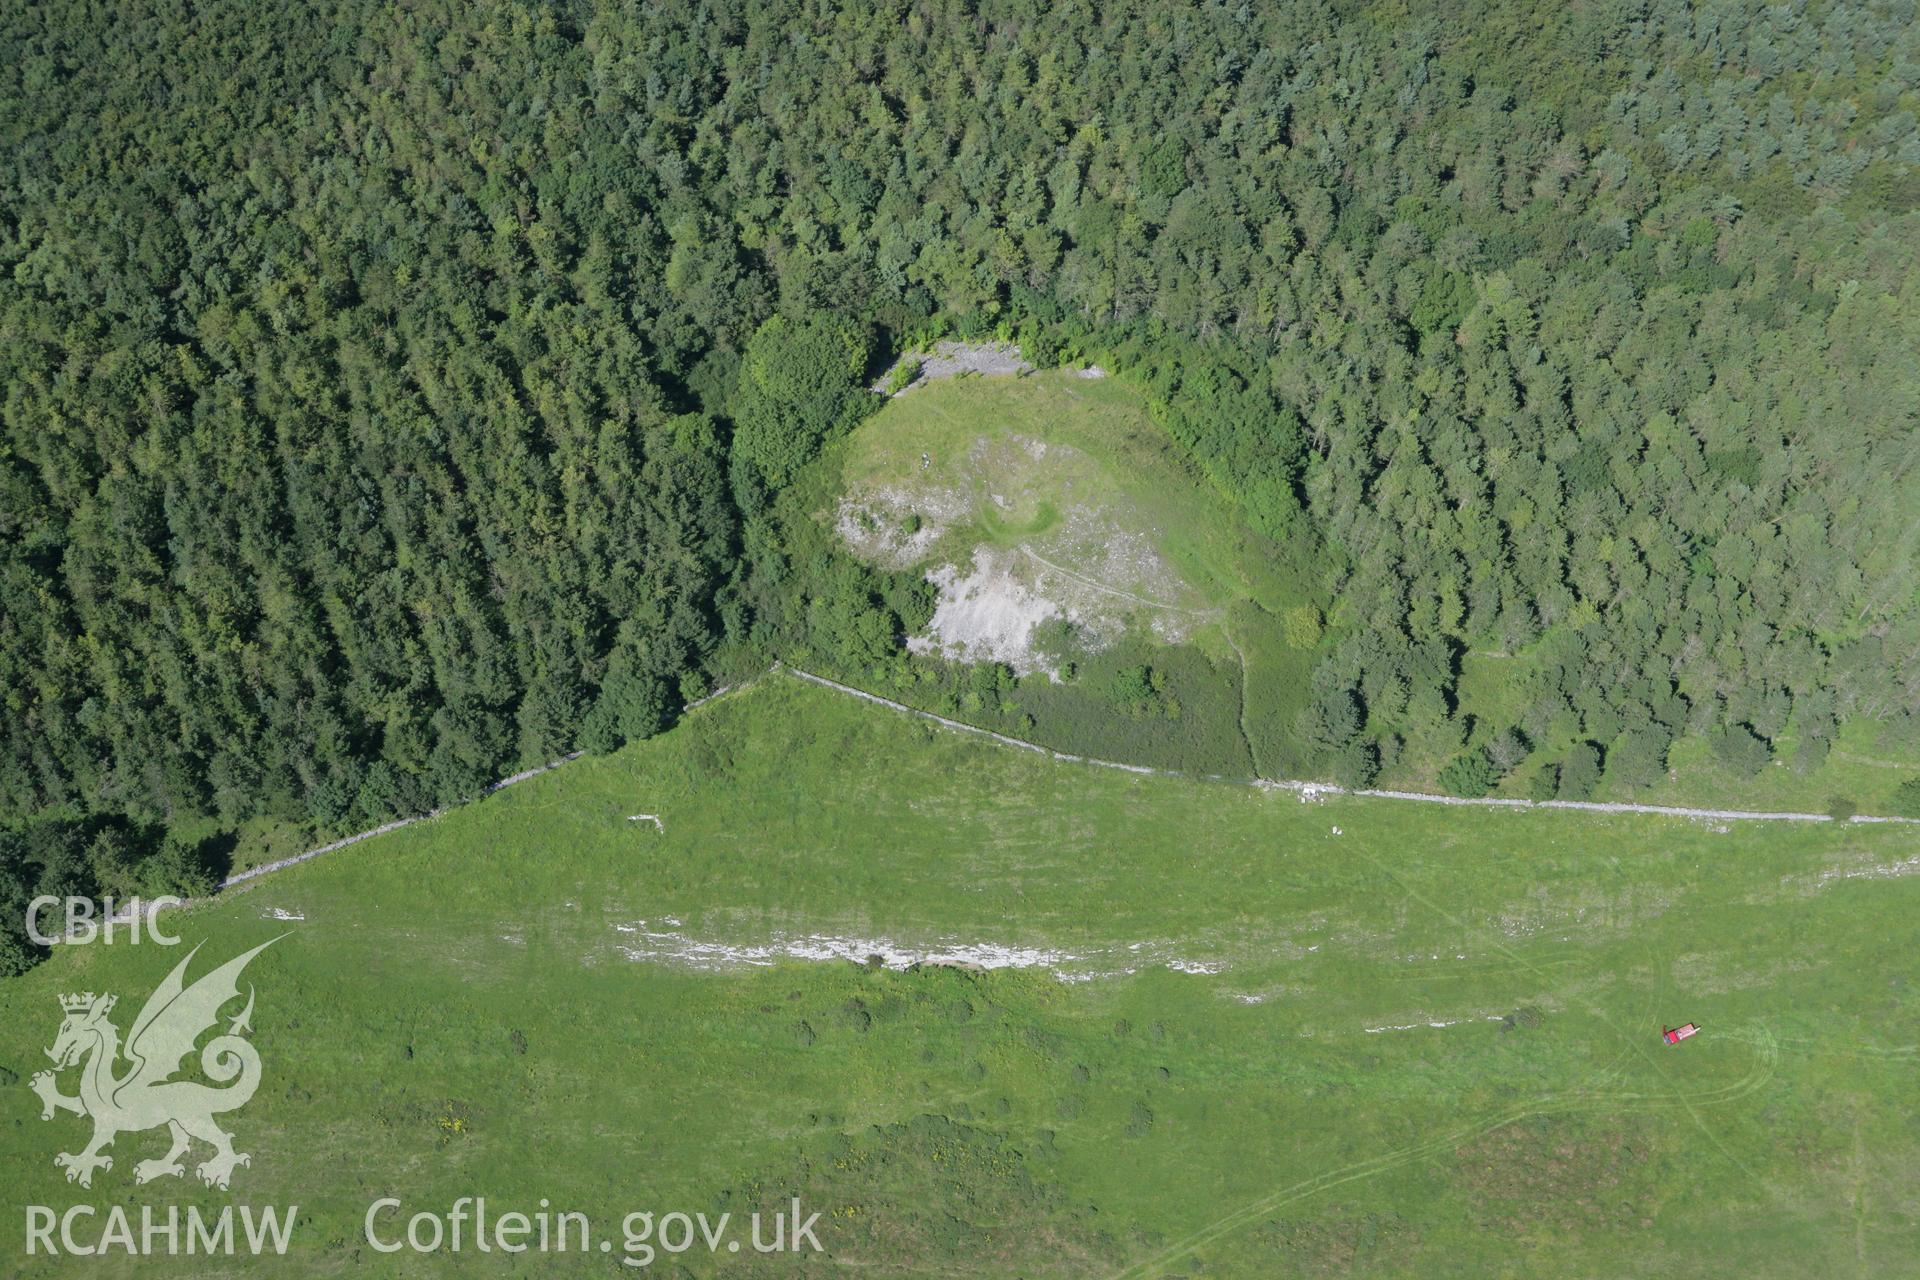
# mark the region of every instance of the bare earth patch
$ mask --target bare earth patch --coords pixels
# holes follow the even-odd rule
[[[862,558],[886,568],[903,569],[928,559],[944,534],[970,518],[972,504],[964,493],[932,487],[913,487],[872,488],[842,498],[834,521],[840,537]]]
[[[963,576],[954,565],[941,565],[926,575],[939,590],[939,599],[927,633],[909,638],[908,650],[922,654],[938,654],[965,662],[1002,661],[1023,676],[1046,666],[1032,645],[1034,627],[1057,616],[1077,623],[1085,621],[1061,602],[1046,597],[1018,577],[1019,553],[982,546],[975,550],[972,572]]]
[[[689,933],[678,918],[615,923],[616,951],[631,962],[668,964],[708,972],[770,966],[788,961],[876,963],[886,968],[905,969],[917,965],[938,965],[980,970],[1044,969],[1061,982],[1077,983],[1132,975],[1153,967],[1196,975],[1216,975],[1228,967],[1223,960],[1198,960],[1181,953],[1167,939],[1098,945],[1069,950],[1051,946],[995,942],[947,936],[914,941],[882,936],[813,932],[805,935],[776,932],[751,941],[728,941]]]

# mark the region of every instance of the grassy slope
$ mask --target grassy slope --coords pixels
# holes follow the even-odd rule
[[[190,913],[182,930],[214,959],[291,928],[254,969],[266,1084],[230,1125],[256,1162],[236,1175],[236,1201],[302,1204],[302,1273],[389,1272],[359,1246],[359,1214],[383,1193],[435,1208],[478,1191],[500,1206],[548,1197],[610,1222],[628,1208],[740,1208],[798,1192],[827,1213],[829,1247],[863,1274],[1116,1274],[1218,1223],[1173,1273],[1331,1275],[1804,1275],[1823,1267],[1892,1275],[1920,1248],[1911,1193],[1920,1149],[1907,1109],[1920,1017],[1911,977],[1920,877],[1818,879],[1911,856],[1904,830],[1740,827],[1725,835],[1691,823],[1297,798],[1054,764],[776,678],[701,711],[663,738],[537,779],[445,817],[283,874]],[[156,1136],[126,1137],[91,1193],[67,1187],[49,1161],[81,1136],[72,1116],[43,1125],[24,1082],[57,1024],[56,991],[118,990],[121,1026],[178,954],[144,946],[71,950],[0,990],[0,1065],[22,1078],[4,1091],[2,1218],[18,1225],[21,1203],[226,1201],[185,1188],[132,1188],[131,1161],[158,1152]],[[1122,968],[1127,945],[1224,968],[1210,976],[1145,965],[1138,974],[1064,985],[1041,973],[878,972],[826,962],[707,974],[624,960],[619,925],[670,917],[696,937],[742,943],[817,932],[1052,945]],[[406,1274],[610,1274],[603,1257],[533,1271],[470,1254],[407,1267]],[[1680,1050],[1659,1044],[1658,1025],[1690,1018],[1708,1032]],[[24,1268],[21,1274],[130,1274],[113,1261]],[[1492,1017],[1537,1008],[1540,1026],[1507,1032]],[[1364,1027],[1457,1019],[1457,1026],[1368,1034]],[[664,816],[664,836],[624,820],[643,810]]]

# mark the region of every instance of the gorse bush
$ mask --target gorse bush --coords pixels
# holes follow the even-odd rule
[[[1490,792],[1501,777],[1501,769],[1483,750],[1473,749],[1458,756],[1442,769],[1438,779],[1440,787],[1450,795],[1467,798],[1481,797]]]

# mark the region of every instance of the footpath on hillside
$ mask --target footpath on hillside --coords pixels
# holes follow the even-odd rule
[[[1298,793],[1304,802],[1335,795],[1460,807],[1517,810],[1567,810],[1597,813],[1653,815],[1700,820],[1830,823],[1838,820],[1824,813],[1705,808],[1631,803],[1507,798],[1464,798],[1401,790],[1348,788],[1325,782],[1263,778],[1239,779],[1216,775],[1199,775],[1069,753],[921,709],[782,662],[776,662],[763,675],[784,674],[825,689],[965,733],[1064,762],[1121,771],[1144,776],[1215,782]],[[445,807],[418,816],[398,819],[282,859],[256,866],[225,878],[220,887],[225,889],[441,815]],[[483,796],[552,771],[580,757],[576,752],[498,780],[479,794]],[[1844,821],[1855,824],[1920,824],[1920,819],[1855,814]],[[689,712],[759,680],[755,677],[721,688],[685,707]]]
[[[788,665],[776,664],[775,669],[840,693],[1016,747],[1041,753],[1059,760],[1153,776],[1211,781],[1243,782],[1256,788],[1294,791],[1306,798],[1341,795],[1466,807],[1562,810],[1685,817],[1691,819],[1813,822],[1828,823],[1837,820],[1825,813],[1702,808],[1626,803],[1485,797],[1467,798],[1388,789],[1348,788],[1325,782],[1258,778],[1238,780],[1215,775],[1197,775],[1067,753],[945,717]],[[1910,818],[1854,815],[1845,821],[1864,824],[1903,824],[1920,822]]]

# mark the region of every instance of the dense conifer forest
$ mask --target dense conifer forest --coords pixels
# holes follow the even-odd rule
[[[0,388],[0,801],[8,898],[64,883],[201,885],[208,873],[166,828],[276,817],[340,830],[464,796],[517,765],[653,734],[710,685],[785,652],[853,671],[891,656],[925,595],[823,545],[784,500],[822,444],[876,407],[865,385],[912,336],[1013,336],[1037,363],[1096,354],[1142,385],[1193,467],[1318,581],[1334,621],[1295,737],[1310,768],[1364,773],[1399,737],[1449,733],[1462,652],[1535,648],[1513,743],[1572,720],[1590,745],[1559,765],[1565,789],[1660,778],[1676,737],[1706,733],[1730,767],[1759,769],[1791,725],[1795,767],[1817,767],[1841,724],[1868,717],[1906,744],[1920,739],[1920,32],[1913,3],[1053,3],[514,3],[101,5],[52,0],[0,16]],[[1447,785],[1483,790],[1502,762],[1464,756]]]

